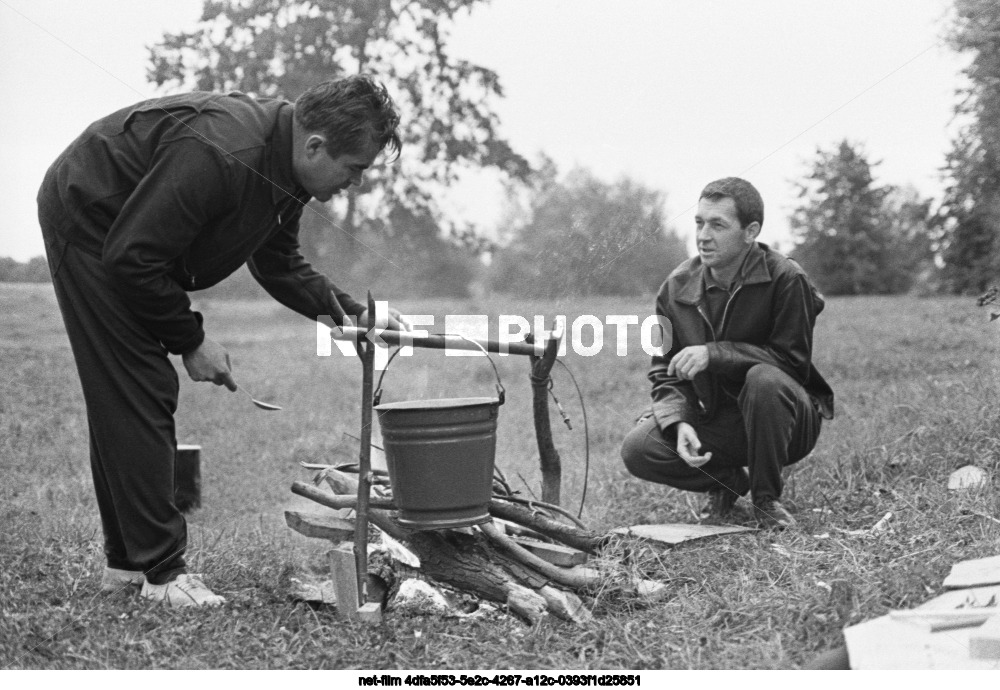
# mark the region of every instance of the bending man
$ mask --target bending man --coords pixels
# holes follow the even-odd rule
[[[309,198],[327,201],[361,179],[384,148],[399,153],[398,114],[384,87],[362,76],[320,84],[305,93],[293,104],[277,99],[254,99],[242,94],[193,93],[144,101],[96,121],[68,147],[48,170],[38,196],[39,216],[55,290],[80,376],[88,413],[91,465],[103,530],[107,563],[102,586],[142,585],[142,596],[180,606],[224,602],[185,568],[186,524],[173,499],[175,421],[179,384],[168,354],[180,355],[190,378],[236,389],[225,348],[205,335],[200,313],[193,311],[186,291],[211,287],[246,263],[257,281],[279,302],[311,319],[326,314],[339,323],[349,314],[365,319],[365,308],[310,267],[298,250],[299,219]],[[396,312],[388,325],[399,328]]]

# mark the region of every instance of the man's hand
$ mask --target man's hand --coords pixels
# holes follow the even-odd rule
[[[694,428],[689,424],[685,422],[676,422],[677,448],[677,452],[684,461],[691,467],[699,467],[707,463],[711,459],[712,453],[708,452],[703,455],[700,454],[701,444],[696,432]]]
[[[709,362],[709,355],[707,345],[695,345],[684,348],[672,358],[668,366],[667,375],[672,376],[676,375],[679,379],[691,380],[699,373],[707,369]]]
[[[237,385],[232,377],[229,353],[226,349],[215,341],[205,338],[201,345],[190,353],[183,355],[182,360],[191,379],[195,381],[210,381],[218,385],[224,385],[231,391],[237,391]]]
[[[389,307],[388,312],[388,321],[375,322],[377,327],[389,330],[412,331],[412,325],[397,309]],[[367,327],[368,323],[368,310],[367,309],[359,316],[358,321],[359,327]]]

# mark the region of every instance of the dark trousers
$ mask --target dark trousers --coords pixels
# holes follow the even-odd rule
[[[792,378],[773,365],[759,364],[750,369],[737,400],[721,407],[710,421],[693,424],[702,445],[701,454],[712,452],[712,460],[698,468],[691,467],[676,453],[677,443],[675,426],[662,433],[651,413],[643,417],[626,437],[621,448],[621,455],[628,470],[637,477],[688,491],[701,492],[725,488],[742,496],[749,490],[755,503],[771,498],[780,498],[782,491],[781,469],[798,461],[810,453],[820,433],[821,417],[804,389]],[[743,471],[746,466],[749,472],[749,487]]]
[[[92,474],[103,528],[105,554],[109,567],[146,572],[148,580],[160,585],[185,570],[186,522],[174,503],[175,413],[179,389],[176,371],[161,343],[134,318],[115,290],[99,259],[59,240],[42,223],[55,291],[80,377],[87,410]]]

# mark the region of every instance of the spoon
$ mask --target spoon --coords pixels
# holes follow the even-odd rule
[[[246,388],[238,387],[238,390],[242,390],[250,399],[253,404],[260,409],[268,411],[278,411],[282,410],[282,407],[255,399]]]

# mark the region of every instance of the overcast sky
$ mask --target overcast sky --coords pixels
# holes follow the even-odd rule
[[[878,182],[915,186],[927,196],[941,197],[940,169],[953,129],[949,123],[963,61],[941,43],[947,0],[622,0],[496,0],[457,23],[450,42],[456,53],[499,72],[507,98],[498,104],[504,135],[530,159],[543,150],[565,170],[580,164],[609,182],[624,173],[666,194],[667,219],[685,236],[690,235],[698,192],[710,180],[729,175],[745,176],[761,190],[767,207],[762,240],[779,240],[787,250],[787,215],[795,203],[793,179],[801,175],[818,146],[829,147],[844,138],[863,143],[872,160],[883,161],[876,171]],[[5,100],[0,112],[4,165],[0,167],[0,255],[23,260],[43,252],[35,215],[35,193],[47,166],[91,120],[156,93],[145,81],[146,47],[167,32],[194,26],[203,0],[0,0],[0,85]],[[492,226],[500,206],[487,183],[468,186],[452,206],[486,226]]]

